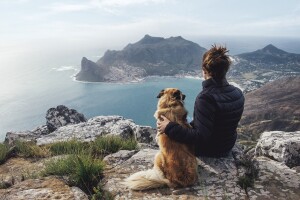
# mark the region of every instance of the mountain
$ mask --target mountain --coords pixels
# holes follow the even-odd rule
[[[103,57],[101,58],[95,63],[85,58],[82,59],[81,66],[81,71],[76,76],[76,80],[89,81],[109,81],[113,82],[120,81],[130,81],[139,79],[146,76],[159,75],[168,75],[172,76],[178,74],[188,72],[199,71],[201,62],[202,56],[206,49],[193,42],[186,40],[180,36],[176,37],[171,37],[166,39],[161,37],[153,37],[149,35],[145,35],[142,39],[135,43],[129,44],[121,51],[111,50],[106,51]]]
[[[295,131],[300,130],[300,94],[299,90],[300,82],[300,76],[292,77],[282,78],[272,82],[268,83],[260,88],[251,92],[247,93],[245,96],[245,106],[243,116],[240,123],[243,131],[249,137],[255,140],[259,137],[259,134],[265,131]]]
[[[231,68],[228,74],[229,78],[235,79],[245,90],[245,92],[258,88],[270,81],[275,80],[281,77],[300,75],[300,54],[296,54],[287,52],[280,49],[271,44],[269,44],[263,48],[252,52],[240,54],[236,55],[232,57],[233,61]]]
[[[300,56],[299,54],[289,53],[277,48],[271,44],[268,45],[262,49],[257,50],[253,52],[247,53],[245,53],[237,55],[239,58],[243,59],[257,63],[263,63],[265,68],[270,68],[275,69],[270,65],[275,65],[277,68],[281,66],[281,64],[286,65],[286,64],[290,64],[292,65],[284,68],[279,68],[282,70],[290,70],[289,67],[294,67],[293,65],[296,60],[298,63],[298,68],[293,69],[299,71],[300,60]]]

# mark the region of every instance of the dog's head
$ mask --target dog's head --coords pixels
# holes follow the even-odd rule
[[[162,108],[170,107],[179,105],[183,106],[184,102],[185,96],[179,89],[175,88],[167,88],[163,90],[158,94],[157,98],[159,98],[158,106]]]

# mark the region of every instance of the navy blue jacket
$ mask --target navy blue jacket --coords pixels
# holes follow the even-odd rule
[[[237,134],[236,129],[243,113],[244,105],[244,97],[241,90],[229,84],[225,79],[218,81],[211,78],[202,82],[203,89],[199,94],[196,99],[194,107],[193,121],[191,123],[193,129],[185,128],[174,122],[170,122],[166,127],[165,132],[170,138],[182,143],[191,144],[195,145],[195,154],[198,156],[205,156],[218,157],[226,155],[232,148],[236,142]]]

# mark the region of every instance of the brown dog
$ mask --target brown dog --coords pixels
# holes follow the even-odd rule
[[[145,171],[138,172],[132,175],[125,180],[125,184],[131,189],[136,190],[142,190],[160,187],[167,185],[172,188],[179,187],[184,187],[192,185],[197,181],[197,163],[195,155],[194,157],[193,147],[183,144],[182,144],[170,139],[165,133],[157,133],[157,140],[160,150],[155,157],[154,165],[153,169]],[[187,112],[184,106],[184,102],[185,95],[183,95],[181,91],[175,88],[168,88],[161,91],[158,96],[159,100],[157,107],[157,110],[154,115],[157,120],[162,115],[163,115],[173,122],[175,122],[185,127],[190,127],[186,120]]]

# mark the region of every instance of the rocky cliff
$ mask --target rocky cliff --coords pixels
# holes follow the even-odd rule
[[[295,131],[300,130],[300,94],[299,90],[300,82],[300,75],[295,77],[283,78],[269,83],[256,90],[250,92],[245,95],[245,106],[243,115],[240,123],[241,125],[242,131],[246,136],[255,140],[259,139],[259,134],[265,131],[271,131],[275,130],[284,131]]]
[[[92,141],[96,136],[103,137],[108,134],[118,135],[123,138],[134,137],[139,143],[139,150],[123,150],[105,157],[106,166],[100,184],[116,199],[231,199],[285,199],[298,200],[300,196],[300,169],[300,132],[266,132],[262,134],[255,149],[249,150],[238,144],[233,148],[232,152],[228,157],[220,158],[199,157],[198,162],[198,182],[192,187],[175,189],[163,188],[141,192],[128,190],[121,182],[131,174],[138,171],[152,168],[154,157],[158,150],[154,140],[156,132],[150,127],[142,127],[137,125],[132,121],[119,116],[99,116],[80,123],[67,125],[59,127],[52,133],[27,138],[22,135],[21,139],[30,140],[40,145],[48,144],[60,141],[76,139],[82,141]],[[45,159],[32,161],[24,159],[12,158],[0,166],[1,178],[2,182],[8,184],[7,189],[0,189],[0,198],[5,199],[89,199],[78,187],[70,187],[58,177],[51,177],[42,178],[32,175],[24,180],[23,173],[34,174],[45,167]]]

